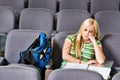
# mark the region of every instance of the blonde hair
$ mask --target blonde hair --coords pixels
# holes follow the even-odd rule
[[[97,41],[98,40],[100,39],[100,31],[99,26],[97,21],[92,18],[89,18],[85,20],[80,27],[79,31],[75,34],[75,38],[76,36],[75,40],[75,44],[74,49],[75,47],[75,52],[76,58],[77,58],[81,59],[81,55],[80,52],[81,54],[81,49],[83,46],[84,42],[82,38],[82,33],[86,26],[87,27],[91,25],[93,25],[95,30],[94,33],[94,35]]]

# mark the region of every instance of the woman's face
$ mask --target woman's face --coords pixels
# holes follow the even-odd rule
[[[95,29],[93,25],[91,25],[86,27],[85,27],[82,32],[82,37],[85,41],[89,40],[89,36],[94,36],[95,32]]]

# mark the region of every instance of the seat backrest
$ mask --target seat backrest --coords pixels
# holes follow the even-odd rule
[[[43,8],[53,10],[55,12],[56,12],[57,6],[57,0],[28,0],[28,8]]]
[[[119,80],[120,78],[120,72],[116,73],[112,78],[112,80]]]
[[[7,33],[15,28],[15,15],[14,11],[11,7],[1,6],[0,7],[0,56],[4,56],[4,52],[5,46],[6,37]]]
[[[9,7],[1,6],[0,7],[0,33],[7,33],[13,29],[14,29],[15,25],[15,14],[13,9]]]
[[[51,10],[42,9],[36,8],[29,8],[22,10],[20,18],[19,27],[19,29],[27,29],[40,30],[45,31],[49,33],[51,33],[53,29],[53,21],[54,15]]]
[[[60,10],[67,9],[77,9],[84,10],[88,11],[88,1],[86,0],[60,0],[60,7],[59,5]]]
[[[71,9],[69,10],[62,10],[58,13],[57,22],[57,29],[56,27],[57,31],[57,32],[66,31],[78,31],[80,27],[80,26],[84,20],[91,17],[91,16],[88,12],[84,10]]]
[[[93,71],[80,69],[55,69],[57,70],[52,71],[48,78],[48,80],[104,80],[102,76],[98,73]]]
[[[68,31],[64,32],[60,32],[56,34],[53,40],[53,53],[52,54],[53,64],[52,68],[55,69],[60,68],[62,60],[62,49],[64,42],[65,39],[68,34],[72,34],[76,32],[74,31]]]
[[[91,0],[91,10],[90,10],[92,15],[94,16],[96,13],[96,12],[103,11],[112,11],[110,10],[115,11],[119,11],[119,4],[118,0]]]
[[[101,41],[102,43],[104,53],[106,57],[106,60],[112,60],[114,62],[113,67],[119,67],[120,65],[120,33],[110,33],[112,34],[107,34],[103,37]]]
[[[0,69],[0,80],[9,80],[7,79],[12,80],[41,80],[40,77],[39,72],[35,69],[27,67],[11,67],[5,66],[1,66]],[[7,77],[6,78],[6,76],[7,76]]]
[[[95,18],[98,22],[100,27],[101,35],[102,36],[106,35],[104,34],[115,33],[120,33],[120,12],[118,11],[102,11],[97,13],[96,12]]]
[[[9,32],[6,40],[5,51],[5,57],[8,61],[10,63],[17,63],[19,58],[19,53],[22,51],[26,50],[33,42],[39,35],[40,32],[43,32],[39,30],[11,30],[13,31]],[[46,33],[48,36],[50,35]]]
[[[24,0],[0,0],[0,6],[7,6],[11,7],[18,13],[20,13],[23,8],[24,10],[25,6]]]

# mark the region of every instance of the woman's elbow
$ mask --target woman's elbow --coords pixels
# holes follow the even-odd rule
[[[64,60],[67,60],[67,55],[62,55],[62,59]]]

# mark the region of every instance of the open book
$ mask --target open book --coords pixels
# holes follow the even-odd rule
[[[107,61],[102,65],[89,65],[85,64],[71,63],[67,62],[67,63],[63,68],[63,69],[70,68],[83,69],[96,71],[102,75],[105,80],[107,80],[109,77],[110,71],[111,73],[111,68],[113,64],[113,61]]]

